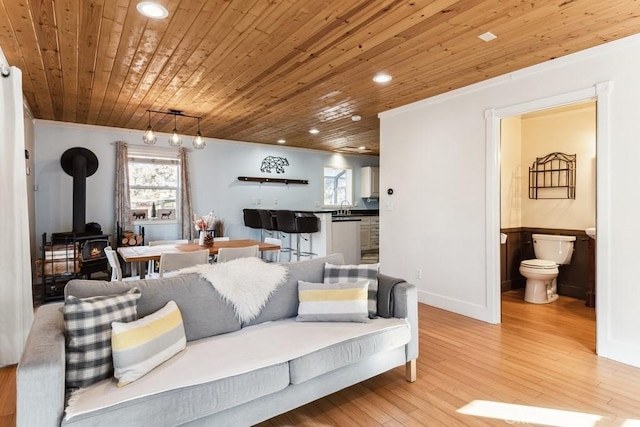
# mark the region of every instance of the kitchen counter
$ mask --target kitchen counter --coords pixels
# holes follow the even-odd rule
[[[379,209],[349,209],[346,214],[338,213],[342,211],[340,210],[330,211],[333,216],[345,217],[354,216],[379,216]]]
[[[337,222],[356,221],[360,221],[362,220],[358,217],[344,216],[332,216],[332,222]]]
[[[331,224],[331,253],[339,253],[343,254],[345,264],[360,264],[361,259],[360,240],[360,220],[344,219],[346,220],[333,220]]]

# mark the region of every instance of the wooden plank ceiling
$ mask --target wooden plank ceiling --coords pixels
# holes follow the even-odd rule
[[[144,130],[148,122],[147,109],[163,110],[176,109],[190,115],[202,116],[201,131],[206,137],[274,144],[284,138],[287,145],[333,151],[363,146],[373,155],[379,152],[377,113],[622,37],[640,32],[640,1],[636,0],[429,0],[159,0],[171,13],[165,20],[152,20],[137,13],[135,0],[0,0],[0,45],[10,63],[22,69],[24,94],[36,118]],[[173,117],[155,113],[150,117],[155,130],[169,132],[173,129]],[[196,132],[196,119],[177,118],[179,132],[191,136]],[[388,72],[394,79],[383,86],[371,80],[377,72]],[[487,44],[477,37],[488,30],[499,37]],[[316,136],[307,132],[313,127],[321,131]],[[362,121],[351,121],[351,115],[361,115]]]

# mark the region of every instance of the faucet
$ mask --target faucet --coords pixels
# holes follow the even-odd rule
[[[346,202],[348,206],[351,203],[347,200],[343,200],[340,205],[340,209],[338,212],[339,215],[347,215],[349,214],[349,210],[348,209],[344,209],[344,205]]]

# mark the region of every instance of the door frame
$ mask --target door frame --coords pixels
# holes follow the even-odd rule
[[[608,292],[610,256],[610,212],[610,116],[611,106],[610,95],[613,88],[612,82],[606,81],[584,89],[573,91],[510,106],[485,110],[486,152],[486,222],[485,226],[486,258],[486,299],[490,323],[497,324],[501,322],[500,251],[499,233],[500,234],[500,125],[503,118],[590,100],[596,100],[596,224],[597,232],[596,249],[597,253],[596,262],[596,340],[597,354],[601,353],[609,323],[610,299]]]

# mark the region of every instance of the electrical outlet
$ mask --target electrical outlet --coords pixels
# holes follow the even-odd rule
[[[422,277],[422,269],[418,268],[417,270],[416,268],[416,279],[421,279]]]
[[[257,198],[257,205],[261,205],[261,199],[259,198]]]
[[[252,198],[251,200],[251,204],[253,205],[257,205],[258,203],[257,204],[257,200],[256,198]]]
[[[275,205],[278,205],[278,199],[277,198],[273,200],[273,204]]]

